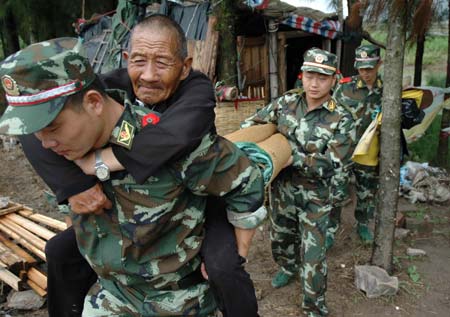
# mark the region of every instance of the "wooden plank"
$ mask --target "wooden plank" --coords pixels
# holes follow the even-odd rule
[[[44,251],[46,242],[38,237],[34,235],[34,234],[10,220],[5,218],[1,218],[0,223],[12,230],[19,235],[37,247],[42,251]]]
[[[20,291],[20,287],[21,279],[8,270],[6,264],[0,261],[0,280],[1,280],[10,286],[16,291]]]
[[[10,249],[17,255],[23,259],[25,263],[29,264],[33,264],[37,262],[35,258],[16,244],[0,233],[0,242],[2,243]]]
[[[28,279],[31,280],[44,290],[47,290],[47,276],[35,268],[33,267],[28,270],[27,275]]]
[[[217,23],[217,19],[218,18],[210,16],[211,22],[211,34],[209,39],[207,39],[209,44],[210,44],[210,63],[208,73],[209,78],[212,80],[215,78],[215,74],[217,59],[218,54],[219,32],[214,30]]]
[[[23,216],[30,219],[35,221],[46,225],[52,228],[56,229],[60,231],[65,231],[63,230],[67,229],[67,224],[61,221],[45,216],[41,214],[35,213],[32,209],[25,207],[24,209],[19,211],[18,213]]]
[[[17,214],[9,214],[4,217],[14,222],[31,232],[47,240],[51,239],[52,237],[56,235],[57,234],[53,232],[21,216]]]
[[[44,297],[47,295],[47,291],[39,287],[35,282],[31,280],[27,280],[27,283],[39,296]]]
[[[219,32],[215,30],[215,26],[217,22],[217,17],[213,16],[208,16],[208,27],[205,41],[202,41],[201,63],[202,67],[202,71],[207,74],[210,79],[213,80],[215,75],[215,68],[217,56],[218,33]]]
[[[45,255],[45,253],[40,249],[34,245],[23,238],[15,232],[7,227],[2,223],[0,223],[0,230],[4,232],[19,243],[45,261],[46,260]]]
[[[0,242],[0,261],[4,263],[10,268],[15,265],[21,264],[24,262],[23,258],[22,258],[17,255],[10,249],[4,244]]]
[[[6,208],[0,209],[0,216],[8,214],[23,209],[24,206],[20,204],[14,203],[10,203],[14,205]]]

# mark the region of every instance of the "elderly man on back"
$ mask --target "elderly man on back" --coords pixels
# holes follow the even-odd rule
[[[77,161],[87,173],[94,174],[96,170],[105,172],[105,167],[112,173],[125,167],[139,183],[143,182],[165,164],[185,155],[199,144],[203,137],[209,130],[214,131],[214,98],[210,82],[202,73],[190,71],[190,64],[186,66],[183,62],[186,57],[186,43],[182,30],[166,16],[152,16],[136,26],[132,36],[128,70],[131,80],[121,69],[106,78],[106,84],[112,88],[120,87],[135,95],[149,107],[161,113],[161,118],[147,118],[147,123],[140,133],[136,134],[130,149],[116,144],[99,151],[96,164],[94,152]],[[224,212],[218,207],[218,203],[209,199],[206,225],[207,229],[202,252],[211,284],[215,291],[217,300],[225,316],[257,316],[257,306],[253,286],[249,277],[242,266],[242,251],[246,247],[240,246],[238,254],[232,226],[227,220]],[[49,308],[50,316],[79,316],[81,300],[96,277],[77,252],[72,229],[47,244],[47,256],[49,263]],[[68,197],[73,210],[83,213],[102,210],[110,202],[103,194],[99,185],[88,188],[95,182],[91,179],[83,178],[79,171],[50,151],[43,151],[34,138],[22,138],[25,152],[39,173],[57,194],[60,201]],[[67,154],[51,139],[45,146],[62,154]],[[167,36],[151,42],[155,33],[163,33]],[[54,177],[58,174],[71,175],[68,183],[66,178]],[[89,188],[85,193],[77,194],[80,189]],[[79,275],[82,267],[86,271],[84,275]],[[243,291],[239,294],[233,292],[237,288]],[[50,269],[54,275],[50,279]],[[157,24],[150,21],[161,21]],[[62,276],[61,272],[69,273]]]
[[[247,248],[255,227],[264,219],[266,212],[262,205],[264,196],[262,175],[258,168],[252,165],[248,158],[230,142],[210,132],[201,141],[198,147],[185,156],[161,169],[141,185],[126,171],[108,174],[106,168],[96,174],[103,179],[103,188],[113,207],[103,213],[71,214],[80,250],[100,278],[90,290],[85,300],[83,316],[215,316],[215,304],[207,282],[198,278],[201,260],[199,254],[203,238],[204,214],[207,195],[220,196],[225,200],[229,222],[244,232],[241,240]],[[98,153],[109,144],[116,144],[126,148],[132,146],[135,133],[161,116],[159,112],[133,104],[119,92],[104,91],[87,61],[79,52],[80,43],[70,38],[61,38],[33,45],[7,58],[0,67],[7,100],[9,105],[0,121],[0,133],[19,135],[35,133],[42,144],[70,160],[80,159],[92,150]],[[156,43],[168,35],[161,32],[152,36]],[[186,76],[188,70],[183,69],[178,76]]]

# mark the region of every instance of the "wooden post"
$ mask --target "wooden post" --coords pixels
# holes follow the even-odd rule
[[[280,90],[283,94],[287,89],[286,76],[286,47],[285,49],[286,43],[286,37],[284,32],[279,32],[281,33],[278,33],[279,42],[278,51],[279,81],[280,85]]]
[[[338,31],[342,31],[343,29],[343,0],[339,0],[337,1],[338,5],[338,14],[339,26],[340,24]],[[341,60],[342,50],[342,42],[339,38],[336,42],[336,46],[337,64],[337,68],[340,69]]]
[[[270,97],[272,101],[277,98],[279,93],[278,82],[278,69],[277,65],[278,57],[278,49],[277,47],[278,43],[277,38],[278,24],[274,19],[269,20],[269,25],[268,29],[269,33],[269,69],[270,91]]]

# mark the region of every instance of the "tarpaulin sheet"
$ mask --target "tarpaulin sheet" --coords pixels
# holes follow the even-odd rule
[[[311,33],[317,34],[330,39],[334,39],[338,36],[338,31],[340,28],[340,22],[331,20],[317,21],[308,17],[294,14],[292,14],[287,18],[281,22],[281,23],[289,26],[293,28],[302,30],[306,32]]]

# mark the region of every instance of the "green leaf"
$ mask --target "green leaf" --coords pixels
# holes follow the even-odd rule
[[[420,275],[417,271],[417,269],[415,265],[412,265],[408,267],[408,274],[410,278],[414,283],[418,283],[420,280]]]

